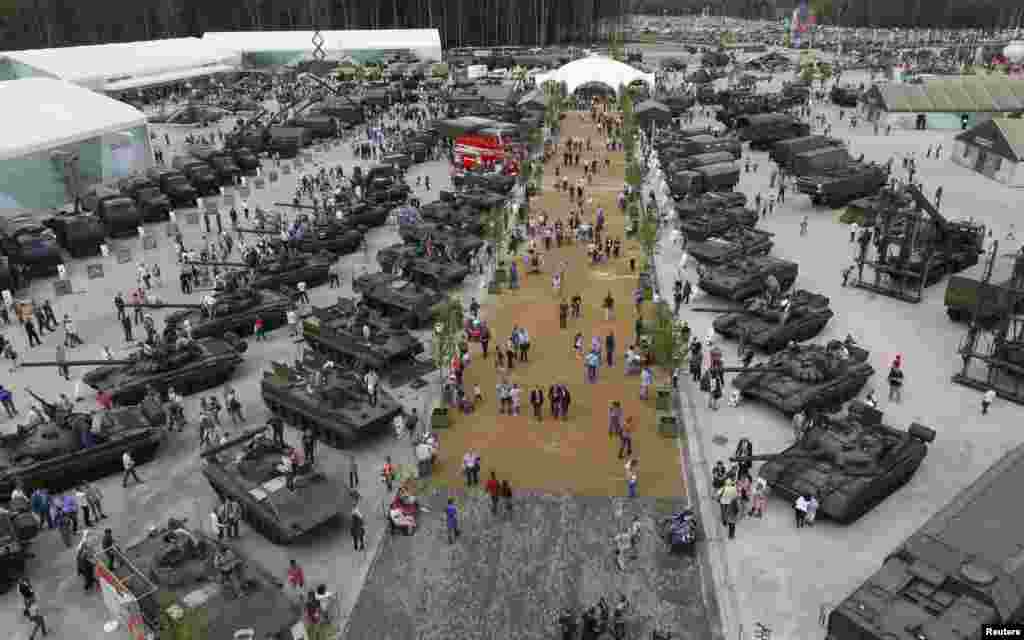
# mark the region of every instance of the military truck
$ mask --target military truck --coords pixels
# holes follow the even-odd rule
[[[716,332],[728,338],[740,340],[746,346],[756,348],[768,353],[777,352],[793,342],[801,342],[819,335],[833,316],[828,297],[803,290],[799,290],[781,296],[774,302],[758,296],[741,310],[711,307],[691,307],[693,312],[718,312],[724,314],[715,318],[712,325]]]
[[[718,151],[725,151],[730,153],[737,158],[742,157],[742,143],[738,138],[730,137],[718,137],[706,134],[690,137],[683,145],[693,155]]]
[[[0,220],[0,251],[9,259],[9,267],[20,265],[33,275],[47,275],[57,272],[57,266],[65,262],[60,247],[54,232],[43,224],[44,217],[41,213],[28,210],[8,210]]]
[[[420,286],[396,275],[377,273],[356,277],[353,282],[353,289],[362,295],[363,302],[369,306],[394,319],[398,326],[414,330],[431,324],[433,320],[436,307],[445,300],[444,294],[432,289]]]
[[[806,176],[817,175],[843,169],[851,164],[853,160],[844,146],[828,146],[820,148],[797,152],[791,156],[788,167],[790,174],[798,176]]]
[[[947,314],[953,322],[976,321],[986,326],[1017,313],[1024,313],[1024,297],[1018,292],[1024,289],[1024,252],[1008,255],[998,255],[991,264],[992,270],[988,276],[989,259],[965,271],[950,275],[944,298]]]
[[[185,520],[171,517],[165,523],[150,529],[141,541],[114,551],[123,558],[112,567],[106,567],[137,601],[147,630],[155,637],[166,638],[169,619],[199,620],[191,628],[202,627],[197,637],[225,639],[250,637],[256,640],[291,640],[293,627],[301,621],[301,608],[287,594],[282,581],[235,546],[204,533],[197,522],[190,528]],[[252,635],[236,633],[252,630]]]
[[[713,267],[699,267],[699,287],[710,295],[737,301],[742,301],[769,291],[777,285],[778,292],[784,291],[790,287],[797,278],[799,267],[797,263],[770,256],[754,256],[740,259]]]
[[[168,219],[168,215],[171,208],[171,202],[168,196],[162,193],[157,183],[153,182],[150,178],[142,176],[133,176],[122,179],[118,185],[122,194],[133,199],[140,213],[143,222],[158,222]]]
[[[209,164],[215,172],[221,186],[227,186],[235,184],[242,174],[242,170],[235,162],[231,153],[208,145],[190,145],[187,152],[193,157]]]
[[[799,120],[788,114],[773,113],[738,116],[734,122],[740,140],[748,141],[751,149],[768,149],[775,143],[782,140],[809,135],[810,129],[808,124]]]
[[[296,471],[292,488],[288,488],[286,479],[280,468],[281,459],[289,454],[288,446],[274,441],[263,428],[248,430],[239,436],[201,452],[202,473],[221,500],[236,500],[241,506],[244,521],[274,544],[283,545],[295,543],[323,525],[350,513],[355,503],[352,490],[347,487],[337,467],[308,461]]]
[[[672,197],[678,200],[688,195],[694,196],[713,191],[729,191],[740,181],[740,167],[734,162],[725,162],[715,164],[697,167],[690,171],[679,172],[670,176],[669,180]]]
[[[817,206],[824,205],[834,208],[842,206],[853,200],[877,193],[889,181],[889,175],[885,168],[874,163],[870,164],[855,163],[845,168],[814,176],[802,176],[797,179],[797,188],[799,192],[810,196],[812,203]]]
[[[62,211],[43,221],[43,224],[55,232],[58,243],[74,258],[78,258],[101,254],[100,246],[106,242],[106,228],[102,220],[91,214],[83,212]]]
[[[38,535],[40,528],[40,523],[35,514],[28,511],[28,505],[23,505],[21,509],[6,509],[0,508],[0,593],[4,593],[14,586],[25,573],[27,559],[31,556],[29,552],[29,543]]]
[[[984,627],[1020,625],[1024,617],[1024,565],[1022,561],[1020,519],[1016,510],[1004,507],[1017,501],[1024,481],[1024,444],[1007,453],[936,513],[883,560],[881,568],[831,611],[827,623],[827,640],[887,640],[891,638],[971,638],[998,637],[983,631]]]
[[[220,182],[219,178],[210,165],[201,160],[182,156],[174,157],[172,166],[177,170],[183,173],[201,196],[220,195]]]
[[[395,369],[417,365],[416,357],[424,352],[424,346],[416,337],[404,330],[386,326],[380,326],[379,319],[373,317],[369,310],[361,307],[352,300],[345,298],[333,306],[321,308],[314,307],[311,316],[303,321],[303,337],[310,347],[343,368],[364,372],[369,368],[388,375]],[[370,338],[368,342],[363,333],[363,326],[370,327]]]
[[[796,137],[786,140],[778,141],[773,145],[769,155],[770,159],[775,162],[781,167],[789,169],[793,156],[799,153],[830,147],[842,147],[846,145],[840,140],[818,135]]]
[[[138,234],[137,228],[142,224],[142,217],[135,202],[110,185],[98,185],[91,188],[82,199],[81,205],[84,210],[93,212],[104,222],[109,237],[118,237]]]
[[[156,182],[161,191],[170,199],[172,206],[186,208],[195,206],[199,193],[184,174],[180,172],[161,167],[152,167],[147,172],[147,176]]]
[[[394,418],[402,413],[402,406],[388,393],[378,389],[377,405],[371,405],[367,388],[355,372],[333,367],[325,367],[326,360],[312,352],[305,354],[303,362],[294,367],[274,362],[270,371],[264,372],[261,387],[263,400],[269,409],[287,422],[299,428],[312,428],[320,440],[337,449],[344,449],[373,435],[378,435],[390,429]]]

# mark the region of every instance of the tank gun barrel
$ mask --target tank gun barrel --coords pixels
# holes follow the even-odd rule
[[[221,266],[226,267],[249,268],[252,267],[246,263],[229,261],[207,261],[197,260],[195,261],[189,261],[185,264],[200,266]]]
[[[183,309],[202,309],[204,305],[192,303],[129,303],[124,306],[130,308],[160,309],[164,308]]]
[[[280,233],[280,227],[277,229],[266,229],[254,228],[241,227],[234,229],[239,233],[249,234],[268,235],[272,235]]]
[[[44,409],[51,420],[55,418],[57,408],[55,404],[45,400],[29,388],[26,392],[35,399]]]
[[[246,442],[266,431],[264,427],[250,428],[241,434],[207,450],[203,451],[200,455],[201,459],[206,459],[217,454]]]
[[[741,312],[745,309],[741,309],[722,307],[693,307],[688,310],[690,311],[697,312],[720,313],[730,313]]]
[[[274,206],[295,208],[307,210],[316,210],[316,208],[310,205],[299,204],[297,205],[293,203],[275,202]]]
[[[17,365],[19,367],[48,367],[65,366],[69,367],[84,366],[126,365],[133,364],[133,360],[71,360],[63,361],[49,360],[45,361],[22,362]]]
[[[751,462],[765,462],[774,460],[779,458],[782,454],[758,454],[760,455],[740,456],[733,456],[728,459],[732,462],[740,463]]]

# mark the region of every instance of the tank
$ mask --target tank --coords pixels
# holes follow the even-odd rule
[[[869,351],[849,342],[845,344],[834,340],[825,345],[815,344],[791,345],[786,349],[773,355],[764,363],[746,370],[740,370],[731,383],[743,396],[761,400],[790,415],[803,411],[836,409],[856,396],[874,373],[874,368],[867,361]]]
[[[702,241],[688,242],[686,250],[697,262],[712,265],[717,265],[744,257],[767,254],[773,246],[772,233],[743,226],[735,226],[725,231]],[[693,238],[688,235],[689,240]]]
[[[219,266],[251,269],[252,273],[249,283],[252,288],[278,290],[283,286],[294,286],[303,281],[310,287],[326,283],[329,278],[330,264],[335,260],[332,254],[326,254],[290,256],[282,253],[277,259],[257,264],[253,266],[245,262],[197,261],[190,263],[200,266]]]
[[[683,219],[679,223],[679,229],[686,237],[690,241],[702,242],[711,238],[728,232],[738,227],[743,226],[753,227],[757,220],[757,213],[741,207],[735,207],[727,209],[702,212]]]
[[[342,223],[354,228],[362,227],[366,227],[370,228],[383,226],[387,221],[390,211],[387,207],[363,202],[355,203],[355,204],[345,211],[342,218]]]
[[[399,234],[404,242],[408,244],[424,244],[429,239],[435,247],[454,261],[468,263],[470,256],[484,246],[484,241],[478,236],[458,232],[449,227],[427,223],[412,225],[400,225]]]
[[[199,529],[188,527],[184,519],[171,518],[164,524],[153,527],[142,540],[122,549],[123,561],[117,562],[112,572],[138,602],[142,617],[149,631],[158,636],[168,612],[174,607],[194,615],[203,622],[203,638],[234,638],[237,630],[253,629],[253,639],[290,640],[292,627],[302,618],[299,606],[288,595],[281,580],[233,545],[216,540]],[[225,583],[217,559],[227,566],[233,566],[232,577],[238,580]],[[226,550],[218,558],[218,549]]]
[[[305,253],[317,253],[328,252],[337,255],[345,255],[353,253],[362,245],[364,234],[346,223],[338,224],[335,220],[323,225],[314,225],[305,229],[301,237],[293,243],[296,248]]]
[[[425,352],[424,345],[416,337],[404,330],[393,328],[385,318],[351,299],[344,298],[331,307],[313,308],[311,317],[303,321],[303,336],[310,347],[338,365],[362,372],[372,368],[385,377],[397,377],[406,369],[413,368],[421,375],[433,369],[433,364],[420,362],[416,357]],[[370,326],[371,336],[369,341],[364,340],[363,326]]]
[[[48,275],[57,271],[57,265],[62,264],[64,260],[56,235],[52,230],[43,225],[41,216],[33,212],[25,211],[8,211],[0,220],[0,248],[9,259],[11,265],[23,265],[32,275]]]
[[[773,490],[791,503],[798,497],[815,495],[819,502],[819,513],[841,524],[849,524],[857,520],[906,483],[915,473],[928,454],[928,444],[935,439],[935,431],[915,422],[905,431],[881,423],[882,414],[864,403],[856,401],[851,403],[845,416],[821,416],[800,438],[796,443],[779,454],[733,457],[734,462],[765,461],[758,472]]]
[[[83,381],[92,388],[109,393],[117,404],[133,404],[142,400],[150,386],[162,394],[172,387],[178,392],[186,394],[207,389],[219,385],[228,379],[243,360],[242,355],[248,345],[229,334],[221,338],[206,338],[193,341],[183,346],[165,345],[158,348],[140,351],[127,361],[117,361],[113,364],[102,361],[66,361],[67,366],[90,364],[102,365],[83,376]],[[32,366],[36,363],[24,363],[20,366]],[[50,367],[58,362],[49,362]]]
[[[272,362],[272,370],[264,373],[261,386],[263,400],[270,410],[295,427],[312,427],[319,438],[334,448],[343,449],[372,435],[382,433],[391,428],[394,417],[402,413],[402,406],[387,392],[379,389],[377,406],[371,406],[365,385],[355,372],[338,368],[323,368],[322,358],[316,354],[307,352],[303,362],[293,366]]]
[[[0,508],[0,593],[4,593],[14,586],[25,573],[26,561],[33,554],[29,554],[29,544],[39,534],[40,524],[35,515],[25,510],[11,510]]]
[[[416,329],[429,325],[433,320],[435,307],[445,300],[445,295],[435,290],[423,287],[396,275],[377,273],[356,277],[353,282],[353,289],[362,295],[362,301],[367,305],[392,318],[397,326],[409,329]]]
[[[219,498],[236,500],[241,505],[244,518],[249,525],[273,543],[281,545],[292,544],[322,525],[350,512],[355,502],[338,471],[315,463],[299,469],[294,478],[294,490],[288,490],[284,476],[279,469],[283,458],[289,454],[288,448],[274,442],[265,428],[251,430],[201,454],[203,475]]]
[[[58,491],[75,486],[84,481],[122,471],[122,456],[127,450],[136,461],[142,462],[152,457],[164,439],[166,416],[159,399],[147,398],[139,405],[117,408],[106,412],[102,432],[91,435],[92,417],[89,413],[73,412],[69,414],[29,391],[46,414],[47,421],[36,425],[18,425],[15,433],[0,437],[0,499],[7,500],[17,481],[22,483],[28,495],[36,488]]]
[[[700,288],[711,295],[736,301],[741,301],[764,293],[769,285],[769,278],[774,277],[783,292],[796,280],[799,268],[797,263],[769,256],[757,256],[739,259],[729,263],[713,267],[698,267]]]
[[[55,233],[58,242],[72,257],[77,258],[92,256],[100,254],[100,246],[106,242],[106,228],[102,220],[95,216],[87,213],[59,212],[53,216],[47,219],[42,223]]]
[[[763,298],[756,298],[743,310],[739,311],[709,307],[692,307],[691,312],[725,312],[713,321],[712,326],[717,333],[731,339],[743,339],[745,344],[769,353],[780,351],[793,341],[800,342],[813,338],[821,332],[833,316],[828,297],[803,290],[797,290],[779,300],[778,304],[771,305]]]
[[[722,210],[737,207],[744,207],[747,203],[747,198],[745,194],[738,192],[724,191],[726,192],[708,192],[696,197],[692,197],[679,201],[676,205],[677,215],[682,219],[705,212]]]
[[[400,272],[408,280],[433,289],[446,290],[460,285],[470,273],[470,268],[458,262],[452,262],[439,257],[427,258],[419,246],[398,244],[386,247],[378,252],[377,259],[383,270],[392,273]]]
[[[827,623],[827,640],[914,640],[918,638],[972,638],[1000,637],[984,631],[985,625],[993,626],[1019,624],[1024,617],[1024,566],[1020,542],[1022,534],[1019,510],[1006,506],[1016,504],[1024,481],[1024,444],[1010,451],[936,513],[883,560],[881,568],[831,611]]]
[[[214,296],[214,304],[208,309],[201,304],[183,304],[151,303],[129,304],[125,306],[153,309],[178,309],[165,317],[165,328],[181,333],[185,320],[191,324],[193,338],[220,337],[230,332],[239,335],[247,335],[253,332],[256,319],[262,318],[267,331],[283,326],[286,322],[286,314],[292,305],[292,295],[267,289],[243,288],[221,293]]]

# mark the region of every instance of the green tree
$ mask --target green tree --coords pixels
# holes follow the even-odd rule
[[[637,190],[642,184],[643,179],[642,172],[638,163],[634,157],[627,163],[625,174],[625,181],[633,190]]]
[[[609,57],[620,62],[625,62],[626,56],[624,46],[624,38],[622,32],[612,32],[609,36]]]
[[[185,608],[180,606],[170,597],[161,598],[160,631],[159,637],[163,640],[208,640],[209,634],[209,626],[204,610],[197,608]]]
[[[481,220],[483,224],[485,237],[494,246],[495,260],[499,263],[504,260],[504,252],[507,242],[509,228],[508,211],[503,207],[493,207],[483,212],[481,216]]]
[[[817,76],[817,70],[813,64],[805,64],[800,70],[800,78],[805,82],[809,83],[813,83]]]
[[[462,301],[459,297],[451,295],[434,307],[433,358],[443,380],[449,368],[452,357],[456,354],[464,338],[464,313]]]
[[[650,261],[657,242],[658,229],[657,222],[653,216],[641,211],[640,214],[640,224],[638,230],[637,237],[643,253],[643,265],[645,271],[651,266]],[[639,207],[638,203],[634,202],[631,206],[635,207]]]
[[[686,359],[688,345],[684,343],[682,332],[682,324],[675,319],[667,302],[657,305],[652,330],[652,349],[657,364],[670,371],[681,365]]]

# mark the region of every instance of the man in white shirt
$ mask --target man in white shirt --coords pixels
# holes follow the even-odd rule
[[[801,528],[805,525],[808,506],[808,501],[804,496],[800,495],[795,502],[795,510],[796,524],[797,528]]]
[[[293,309],[289,309],[286,315],[287,319],[290,330],[290,335],[294,337],[298,335],[298,324],[297,326],[298,319],[297,312]]]
[[[129,475],[138,483],[144,483],[137,474],[135,467],[135,462],[129,452],[125,451],[122,457],[122,462],[124,471],[122,485],[126,488]]]
[[[377,406],[377,392],[378,378],[376,372],[371,370],[364,375],[364,381],[370,400],[371,406]]]

